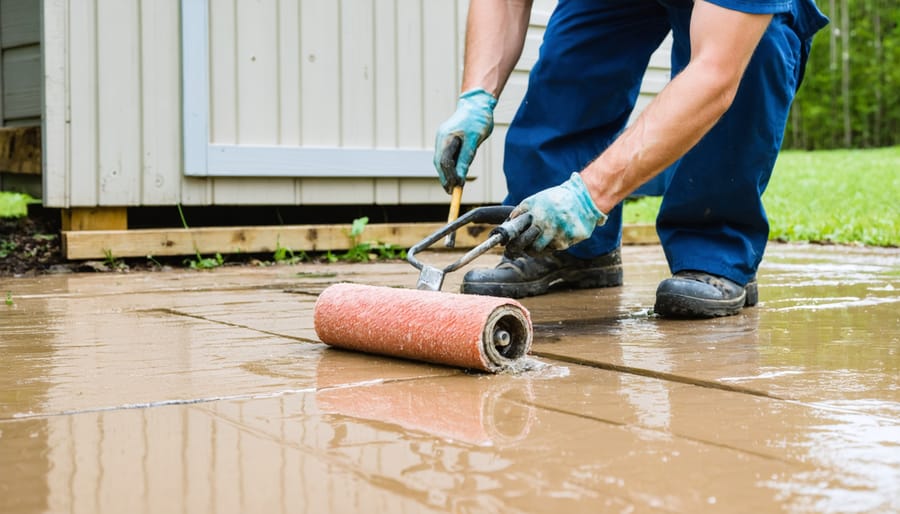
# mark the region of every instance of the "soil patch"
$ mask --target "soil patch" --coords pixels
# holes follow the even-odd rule
[[[24,276],[45,273],[59,266],[66,268],[58,271],[70,271],[70,267],[62,257],[60,250],[60,228],[58,219],[54,221],[50,216],[32,216],[14,219],[0,219],[0,276]]]
[[[356,261],[367,256],[365,253],[349,256],[341,254],[336,257],[329,252],[306,253],[286,251],[282,254],[230,254],[223,256],[184,256],[141,258],[116,258],[112,256],[103,260],[68,261],[62,256],[60,236],[61,232],[60,214],[58,210],[30,207],[28,217],[14,219],[0,218],[0,277],[18,277],[77,272],[106,272],[165,271],[188,268],[209,268],[243,266],[264,266],[302,262],[332,262],[337,259]],[[372,261],[390,259],[370,252],[368,258]]]
[[[31,207],[28,217],[9,219],[0,218],[0,277],[19,277],[62,273],[119,271],[117,272],[166,270],[181,265],[183,258],[159,259],[152,261],[145,259],[111,259],[104,261],[68,261],[62,256],[60,236],[61,232],[60,217],[58,210],[47,210]]]

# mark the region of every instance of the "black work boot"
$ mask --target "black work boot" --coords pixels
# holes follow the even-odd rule
[[[574,289],[608,287],[621,285],[623,280],[620,251],[618,248],[609,253],[589,259],[580,259],[566,252],[556,252],[538,257],[524,256],[513,259],[504,256],[499,264],[493,269],[477,269],[469,271],[464,277],[461,288],[461,293],[517,298],[544,294],[552,288],[569,288]]]
[[[685,270],[677,273],[671,278],[662,281],[658,286],[654,311],[661,316],[677,318],[710,318],[737,314],[742,308],[756,305],[758,301],[758,290],[755,276],[744,287],[728,279],[699,271]]]

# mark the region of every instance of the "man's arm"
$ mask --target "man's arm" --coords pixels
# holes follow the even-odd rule
[[[532,4],[532,0],[471,0],[467,22],[465,62],[462,88],[463,92],[478,88],[482,88],[492,94],[495,98],[499,96],[523,49]]]
[[[611,146],[580,173],[594,204],[605,214],[641,185],[659,173],[686,153],[707,133],[731,105],[746,67],[773,15],[748,14],[726,9],[702,0],[695,3],[691,21],[691,58],[684,70],[672,80]]]
[[[433,161],[442,185],[448,193],[464,185],[467,173],[479,145],[489,136],[493,129],[493,112],[497,99],[522,51],[530,15],[532,0],[472,0],[470,4],[467,25],[464,71],[460,96],[455,113],[439,126],[436,134]]]

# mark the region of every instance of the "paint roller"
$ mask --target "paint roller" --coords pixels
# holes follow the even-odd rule
[[[513,299],[440,292],[445,275],[462,267],[498,245],[505,245],[530,226],[531,220],[528,214],[507,220],[513,207],[492,206],[473,209],[410,248],[407,255],[410,263],[420,271],[416,290],[343,283],[330,286],[321,293],[314,308],[314,325],[317,336],[323,343],[346,349],[490,372],[497,372],[516,368],[517,363],[529,352],[533,331],[529,312],[519,303]],[[486,240],[446,267],[440,268],[422,263],[417,257],[420,252],[469,223],[496,224]]]

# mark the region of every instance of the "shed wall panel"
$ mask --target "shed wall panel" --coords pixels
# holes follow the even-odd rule
[[[41,71],[40,46],[34,44],[2,50],[2,104],[4,108],[3,116],[4,120],[13,120],[39,117],[41,110],[41,84],[42,76]]]
[[[396,1],[388,2],[390,8],[375,8],[373,20],[378,36],[374,41],[373,69],[374,81],[374,147],[379,148],[395,148],[398,144],[398,113],[401,100],[398,94],[398,53],[397,14]],[[386,182],[393,185],[396,190],[396,178]]]
[[[68,66],[67,62],[69,47],[68,37],[71,32],[67,24],[69,17],[68,0],[43,0],[42,7],[43,38],[42,45],[42,60],[45,80],[44,85],[45,98],[42,115],[43,122],[42,133],[42,163],[43,201],[46,206],[55,207],[67,207],[72,203],[69,188],[69,118],[68,105],[69,99]]]
[[[300,74],[301,80],[301,100],[300,111],[290,114],[300,118],[303,136],[302,144],[309,146],[335,146],[339,143],[341,134],[340,61],[340,18],[341,2],[330,0],[314,0],[301,3],[301,28],[300,33],[302,57]]]
[[[138,2],[117,0],[97,0],[97,24],[98,122],[99,202],[103,205],[135,205],[140,203],[142,181],[142,94],[155,94],[142,89],[140,38],[142,26]]]
[[[42,81],[40,37],[40,3],[33,0],[0,0],[0,126],[22,126],[39,124],[41,117],[41,85]]]
[[[279,116],[281,112],[279,100],[278,17],[277,2],[254,0],[237,0],[236,21],[236,52],[234,57],[237,64],[237,142],[241,144],[274,144],[278,143]],[[216,49],[212,46],[211,61],[216,58]]]
[[[301,96],[300,79],[300,61],[301,57],[300,44],[300,4],[296,1],[282,1],[277,3],[279,7],[278,20],[278,69],[279,131],[278,144],[284,145],[299,146],[302,141],[301,123],[299,117]]]
[[[40,39],[40,2],[36,0],[0,0],[0,47],[5,49],[18,46],[39,44]]]
[[[340,18],[340,79],[339,89],[341,102],[340,109],[341,136],[339,142],[341,146],[356,147],[375,147],[375,129],[374,53],[376,37],[376,28],[373,22],[374,16],[373,0],[358,0],[350,2],[341,1]],[[392,36],[384,32],[385,37]]]
[[[69,7],[68,26],[68,34],[78,34],[78,38],[69,36],[68,68],[68,90],[70,97],[67,101],[69,113],[68,162],[69,189],[67,193],[74,205],[94,206],[100,204],[98,171],[99,167],[98,114],[99,93],[97,68],[97,0],[86,0],[81,2],[72,2]]]
[[[209,142],[223,144],[253,143],[314,147],[431,148],[437,125],[454,111],[461,75],[467,1],[375,0],[303,0],[297,1],[209,0]],[[51,62],[44,67],[56,87],[48,92],[48,111],[60,105],[59,91],[62,84],[64,112],[48,122],[54,145],[60,145],[59,134],[64,134],[62,150],[47,152],[48,167],[60,171],[46,176],[45,198],[50,206],[212,204],[447,203],[447,196],[433,179],[188,178],[182,175],[180,0],[44,0],[45,23],[65,21],[63,38],[49,38]],[[555,1],[537,0],[523,55],[498,106],[494,136],[481,148],[470,173],[478,179],[467,185],[464,203],[500,202],[506,191],[501,169],[504,135],[527,84],[527,74],[537,57],[543,30]],[[655,55],[640,103],[650,98],[666,81],[667,54]],[[62,55],[62,69],[48,69],[56,64]]]
[[[142,188],[141,203],[145,205],[172,205],[181,201],[179,184],[182,180],[181,167],[181,132],[169,128],[181,126],[180,94],[181,90],[180,75],[171,67],[171,63],[180,61],[180,46],[178,38],[172,38],[169,29],[169,24],[178,18],[178,5],[173,2],[145,1],[140,3],[142,26],[141,34],[142,92],[142,140]]]
[[[278,178],[218,178],[213,181],[213,189],[210,203],[220,205],[245,205],[268,204],[280,204],[287,205],[297,203],[292,179]]]
[[[398,146],[403,148],[412,147],[421,147],[425,145],[424,112],[424,99],[421,84],[421,76],[423,72],[422,25],[422,2],[415,0],[397,0],[396,5],[396,35],[397,45],[396,78],[398,103],[397,122]]]
[[[236,48],[238,39],[233,35],[237,33],[235,2],[211,2],[209,12],[209,40],[210,54],[209,61],[210,79],[209,83],[210,93],[210,115],[209,136],[211,142],[233,144],[238,143],[237,94],[237,73]]]

